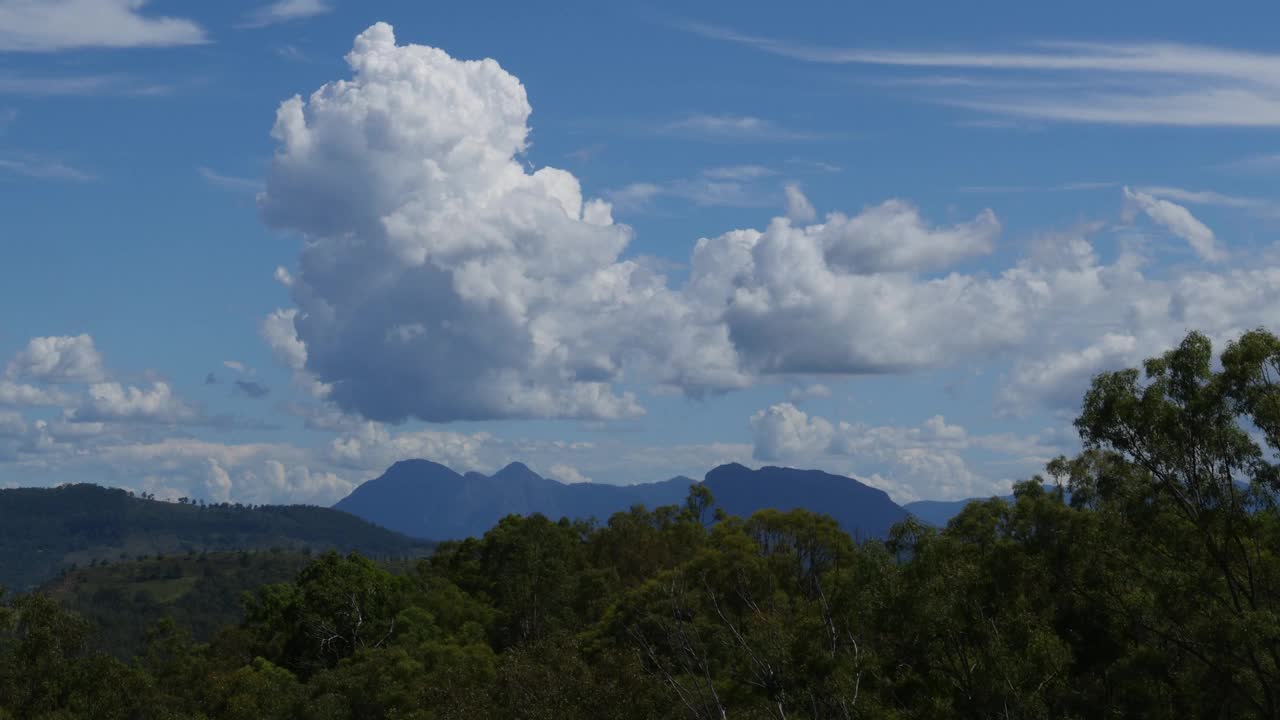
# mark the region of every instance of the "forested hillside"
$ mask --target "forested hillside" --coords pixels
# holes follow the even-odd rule
[[[28,590],[68,569],[89,564],[192,552],[280,548],[351,551],[357,550],[375,557],[405,556],[426,553],[428,544],[391,532],[343,512],[311,506],[256,506],[162,502],[133,496],[126,491],[82,484],[58,487],[0,490],[0,585],[16,590]]]
[[[39,589],[60,605],[81,615],[95,628],[94,646],[123,659],[130,659],[145,648],[146,631],[160,619],[169,618],[199,641],[209,641],[221,628],[237,624],[243,619],[243,594],[272,583],[291,582],[314,558],[309,552],[268,550],[251,552],[191,553],[91,565],[70,571]]]
[[[970,503],[941,530],[907,518],[883,540],[854,541],[832,518],[806,511],[763,510],[745,519],[723,514],[706,486],[694,486],[683,505],[618,513],[601,526],[537,516],[505,518],[481,538],[446,543],[406,574],[395,574],[360,556],[325,555],[288,582],[261,587],[248,604],[244,620],[200,644],[162,625],[134,664],[93,651],[90,624],[42,594],[11,598],[0,612],[0,717],[31,718],[425,719],[872,718],[1280,718],[1280,480],[1275,453],[1280,446],[1280,340],[1259,331],[1226,348],[1217,371],[1207,339],[1196,335],[1144,368],[1096,377],[1076,424],[1087,450],[1049,463],[1048,475],[1018,484],[1013,498]]]

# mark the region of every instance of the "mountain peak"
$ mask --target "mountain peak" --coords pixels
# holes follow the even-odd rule
[[[439,474],[456,475],[455,471],[445,465],[424,459],[407,459],[394,462],[383,475],[392,475],[410,473],[416,474],[427,473],[434,475]]]
[[[491,476],[493,479],[506,480],[541,480],[543,478],[532,470],[526,465],[518,461],[512,462]]]
[[[567,517],[603,521],[638,504],[651,508],[684,503],[693,480],[682,476],[661,482],[622,486],[607,483],[567,484],[540,475],[521,462],[512,462],[491,476],[470,472],[464,477],[439,464],[422,460],[397,463],[383,476],[363,484],[335,507],[411,536],[441,540],[481,535],[506,515],[540,513],[553,518]],[[883,537],[892,524],[908,515],[883,492],[852,478],[818,471],[769,466],[754,470],[736,462],[709,470],[702,484],[712,492],[718,507],[744,519],[761,508],[806,509],[831,515],[847,530],[861,537]]]

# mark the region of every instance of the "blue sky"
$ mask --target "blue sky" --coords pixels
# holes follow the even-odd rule
[[[0,485],[44,485],[83,480],[217,500],[331,502],[399,458],[430,457],[462,470],[491,470],[518,459],[560,480],[629,483],[701,474],[721,461],[818,467],[866,479],[901,501],[997,493],[1076,445],[1070,419],[1092,373],[1135,364],[1199,328],[1220,343],[1280,316],[1279,201],[1280,54],[1271,35],[1278,11],[1263,4],[1207,14],[1196,5],[1139,6],[899,3],[870,10],[845,3],[603,6],[300,0],[212,3],[122,0],[0,0]]]

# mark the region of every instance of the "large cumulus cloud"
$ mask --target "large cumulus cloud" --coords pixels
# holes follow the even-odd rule
[[[297,314],[278,313],[269,324],[278,348],[293,365],[302,361],[342,408],[382,421],[416,417],[434,421],[507,417],[617,418],[643,412],[633,395],[615,389],[627,366],[660,370],[678,382],[720,386],[737,382],[723,335],[682,321],[689,311],[661,277],[619,258],[631,236],[629,228],[613,222],[608,204],[583,198],[577,179],[553,167],[527,173],[518,156],[526,148],[530,107],[521,83],[492,60],[460,61],[435,48],[397,45],[391,27],[380,23],[361,34],[347,58],[354,78],[325,85],[305,100],[296,97],[280,105],[273,134],[279,144],[259,204],[269,225],[299,232],[306,240],[293,290]],[[298,345],[279,331],[291,319]]]
[[[310,392],[354,416],[378,421],[525,418],[620,418],[643,413],[635,388],[675,388],[692,397],[741,388],[765,378],[904,372],[970,363],[995,368],[1004,380],[996,399],[1000,408],[1018,414],[1078,398],[1091,373],[1157,353],[1197,326],[1218,337],[1267,320],[1280,296],[1274,265],[1166,277],[1144,250],[1124,247],[1104,262],[1094,238],[1115,229],[1104,222],[1034,241],[1011,265],[972,270],[973,261],[995,251],[1002,223],[987,209],[949,225],[933,222],[906,200],[890,199],[853,213],[822,213],[793,186],[787,196],[788,213],[759,228],[740,228],[697,240],[685,283],[675,286],[648,264],[624,259],[633,232],[613,219],[609,204],[585,198],[576,177],[560,169],[525,167],[531,107],[520,82],[492,60],[461,61],[436,48],[397,44],[391,27],[379,23],[360,35],[347,59],[353,75],[280,105],[273,133],[278,145],[260,203],[267,224],[302,236],[297,274],[284,274],[295,305],[269,315],[261,329],[283,363],[295,371]],[[1175,208],[1151,203],[1126,188],[1127,216],[1137,205],[1158,226],[1191,242],[1204,257],[1231,259],[1222,242]]]
[[[824,223],[798,226],[785,218],[775,218],[763,232],[747,228],[699,240],[693,255],[689,299],[715,315],[728,333],[743,366],[755,373],[877,373],[932,366],[960,355],[1011,345],[1022,338],[1026,329],[1026,308],[1035,302],[1022,278],[1011,276],[989,279],[955,273],[931,278],[925,272],[947,266],[966,256],[988,252],[1000,225],[991,212],[984,212],[971,222],[948,228],[930,228],[911,205],[891,200],[851,218],[835,212]]]
[[[644,412],[634,397],[618,388],[623,381],[675,386],[692,396],[746,386],[757,371],[856,371],[926,363],[954,345],[932,343],[933,327],[918,327],[858,338],[856,317],[917,317],[934,307],[954,309],[934,322],[939,327],[1004,313],[998,298],[964,278],[943,278],[917,287],[913,276],[989,250],[1000,225],[989,211],[953,228],[931,228],[909,204],[893,200],[852,217],[832,213],[823,223],[800,227],[779,219],[767,232],[743,231],[701,243],[694,259],[694,280],[678,289],[641,264],[621,259],[632,231],[613,221],[607,203],[584,199],[576,177],[552,167],[528,173],[519,158],[527,143],[530,107],[522,85],[492,60],[460,61],[435,48],[397,44],[391,28],[381,23],[360,34],[347,58],[354,76],[281,104],[273,133],[279,144],[260,203],[268,224],[301,233],[305,243],[291,291],[298,308],[272,314],[263,330],[286,363],[313,375],[342,409],[385,422],[415,417],[430,421],[516,417],[618,418]],[[842,331],[858,346],[816,349],[808,336]],[[1008,332],[992,322],[962,345],[978,345]]]

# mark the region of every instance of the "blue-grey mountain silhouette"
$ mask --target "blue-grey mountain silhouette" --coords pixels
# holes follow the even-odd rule
[[[592,483],[566,484],[539,475],[521,463],[512,463],[490,476],[474,472],[462,475],[441,464],[425,460],[409,460],[396,463],[379,477],[364,483],[334,507],[409,536],[437,540],[480,536],[507,514],[541,514],[553,518],[594,519],[604,522],[613,514],[636,505],[652,507],[683,503],[693,479],[681,477],[659,482],[622,486]],[[848,531],[865,537],[880,537],[907,514],[883,492],[850,478],[818,471],[771,467],[752,470],[736,463],[718,467],[707,473],[703,482],[712,493],[718,506],[731,514],[745,517],[759,509],[806,509],[831,515]]]

